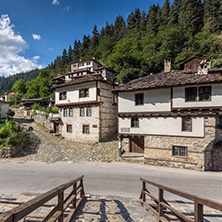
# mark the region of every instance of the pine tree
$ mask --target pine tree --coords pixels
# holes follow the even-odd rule
[[[90,38],[88,34],[88,36],[84,35],[82,45],[81,43],[80,53],[80,57],[84,58],[85,57],[87,56],[88,48],[89,48]]]
[[[126,24],[122,16],[119,15],[116,19],[115,21],[114,28],[114,32],[115,40],[117,41],[121,39],[126,36]]]
[[[72,53],[73,55],[72,54],[73,62],[78,62],[80,58],[80,52],[81,44],[80,40],[77,41],[76,39],[74,42],[74,45]]]
[[[73,59],[72,55],[73,57],[72,50],[71,44],[69,47],[67,59],[67,62],[70,63],[71,63]]]
[[[174,0],[173,4],[171,5],[171,9],[169,15],[168,24],[170,24],[171,26],[175,26],[173,25],[178,24],[178,20],[180,7],[180,0]]]
[[[62,60],[61,67],[61,71],[64,72],[67,64],[68,62],[68,58],[66,49],[63,50]]]
[[[203,15],[203,6],[201,0],[181,0],[181,3],[179,15],[179,23],[183,29],[185,29],[189,31],[190,33],[195,34],[201,30],[203,23],[202,25]]]
[[[93,32],[93,36],[90,42],[89,46],[90,50],[93,50],[98,46],[99,42],[99,33],[97,29],[97,27],[95,24],[92,34]]]
[[[158,7],[154,5],[152,6],[151,6],[148,12],[147,19],[147,25],[146,30],[147,28],[147,33],[152,35],[156,35],[158,27],[157,15],[158,13]]]
[[[140,30],[143,36],[145,34],[146,30],[147,18],[147,16],[144,10],[141,14],[140,26]]]
[[[166,0],[162,8],[161,9],[161,14],[162,24],[165,25],[168,23],[168,18],[169,20],[168,16],[169,18],[170,8],[170,4],[169,0]]]

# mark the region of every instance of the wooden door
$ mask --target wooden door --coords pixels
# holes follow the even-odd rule
[[[54,123],[54,131],[55,133],[59,133],[59,123]]]
[[[30,110],[27,110],[27,116],[30,116]]]
[[[140,153],[144,153],[144,138],[142,137],[133,137],[131,138],[130,139],[130,152]]]

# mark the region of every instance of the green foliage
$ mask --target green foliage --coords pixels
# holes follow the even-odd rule
[[[19,105],[20,105],[21,101],[21,99],[19,95],[17,94],[15,95],[8,95],[8,101],[10,105],[11,106],[15,106],[15,107]]]
[[[18,94],[22,94],[23,96],[26,92],[26,83],[24,79],[21,79],[17,80],[14,84],[12,88],[12,91],[16,92]]]
[[[6,119],[5,124],[1,124],[0,127],[0,139],[4,139],[15,134],[18,130],[18,126],[14,123],[15,122],[11,120],[7,120]]]
[[[8,115],[12,117],[15,115],[15,112],[11,109],[8,110]]]
[[[40,104],[38,103],[34,103],[31,107],[34,111],[38,110],[40,106]]]
[[[222,68],[222,58],[220,58],[218,59],[213,62],[212,63],[212,68]]]

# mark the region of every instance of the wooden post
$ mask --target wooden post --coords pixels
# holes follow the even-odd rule
[[[143,191],[142,196],[142,201],[145,202],[146,202],[146,194],[144,192],[146,189],[146,183],[144,181],[142,187],[142,193]]]
[[[60,194],[59,192],[58,199],[58,210],[61,211],[61,215],[58,219],[58,222],[63,222],[63,216],[64,202],[64,192],[63,190]]]
[[[159,203],[163,202],[163,189],[159,188],[159,196],[158,209],[159,217],[163,216],[163,206]]]
[[[80,182],[80,184],[82,188],[81,193],[81,199],[84,195],[85,197],[85,194],[83,184],[83,179],[81,177]]]
[[[193,221],[198,222],[203,222],[203,205],[202,205],[195,201],[195,220]]]
[[[75,182],[73,185],[73,193],[75,196],[73,200],[73,209],[77,208],[76,207],[77,198],[76,194],[77,196],[76,189],[77,185]]]

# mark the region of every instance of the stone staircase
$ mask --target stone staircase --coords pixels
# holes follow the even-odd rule
[[[136,163],[143,164],[144,162],[144,154],[138,153],[127,152],[123,154],[122,155],[120,161],[125,162],[132,163]]]

